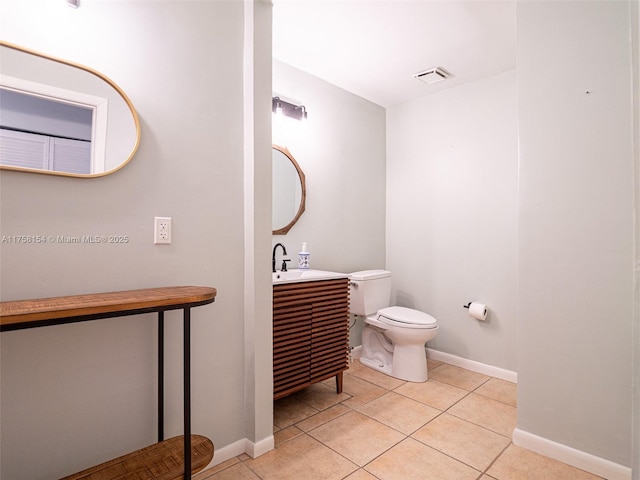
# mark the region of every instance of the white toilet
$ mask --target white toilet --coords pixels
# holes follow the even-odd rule
[[[389,306],[391,289],[391,272],[384,270],[368,270],[350,273],[350,313],[365,317],[366,324],[362,333],[362,350],[361,363],[396,378],[414,382],[425,382],[428,378],[426,359],[425,343],[435,337],[438,327],[436,319],[426,313],[405,307]]]

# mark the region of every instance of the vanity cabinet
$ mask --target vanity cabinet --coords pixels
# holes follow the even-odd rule
[[[337,392],[341,394],[343,373],[348,367],[349,337],[349,290],[347,278],[278,284],[273,286],[273,353],[274,399],[280,398],[335,375]]]

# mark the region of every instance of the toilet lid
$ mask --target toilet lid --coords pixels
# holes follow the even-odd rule
[[[378,320],[391,324],[404,324],[408,326],[413,326],[421,328],[434,328],[438,326],[435,318],[430,315],[420,311],[404,307],[393,306],[391,307],[384,308],[378,311]]]

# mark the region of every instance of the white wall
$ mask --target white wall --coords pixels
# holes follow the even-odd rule
[[[519,214],[519,244],[518,429],[624,466],[631,466],[631,440],[634,196],[634,167],[632,147],[632,104],[629,2],[519,2],[517,6],[518,48],[517,65],[520,151]]]
[[[285,235],[273,235],[273,244],[283,242],[295,268],[302,242],[308,242],[311,268],[342,272],[350,272],[374,268],[385,268],[385,113],[383,108],[309,74],[274,60],[273,71],[273,93],[286,100],[305,105],[308,111],[307,126],[300,130],[297,121],[287,121],[273,127],[273,142],[288,148],[305,174],[307,187],[306,210],[292,229]],[[360,321],[351,331],[351,346],[361,345],[361,326]]]
[[[2,235],[127,235],[129,243],[108,245],[2,244],[0,250],[0,283],[2,300],[171,285],[210,285],[219,289],[216,303],[192,311],[192,385],[193,431],[210,437],[218,449],[249,436],[253,441],[270,434],[271,418],[262,399],[253,400],[251,389],[263,389],[260,376],[270,369],[269,340],[269,302],[265,307],[264,291],[271,289],[268,268],[269,232],[265,227],[270,215],[265,189],[255,189],[256,217],[250,223],[265,244],[248,258],[266,269],[253,286],[252,321],[245,324],[245,249],[243,93],[243,2],[83,2],[77,11],[66,7],[65,2],[31,1],[0,3],[0,15],[3,39],[95,68],[113,79],[129,95],[140,116],[143,137],[137,154],[126,167],[109,176],[85,180],[4,171],[0,173],[0,230]],[[1,334],[1,478],[8,480],[57,478],[155,442],[156,348],[155,316],[148,315],[6,333]],[[168,436],[182,433],[181,314],[167,314],[167,397],[165,429]],[[173,217],[173,245],[153,246],[152,226],[155,215]],[[270,176],[269,133],[255,134],[257,174]],[[269,76],[255,92],[264,114],[268,115]],[[257,366],[247,366],[254,376],[245,381],[245,339],[256,344],[250,355]],[[267,386],[267,409],[271,405]]]
[[[427,346],[444,352],[510,370],[516,371],[516,296],[517,172],[518,164],[515,71],[456,87],[387,109],[387,266],[393,273],[393,294],[396,304],[415,308],[429,313],[438,320],[440,331]],[[471,300],[488,304],[490,314],[486,323],[471,319],[463,306]]]
[[[634,135],[635,159],[635,178],[636,212],[635,223],[636,227],[635,234],[635,287],[634,291],[635,299],[633,342],[634,348],[632,361],[633,369],[633,383],[634,387],[632,401],[633,411],[632,415],[633,423],[633,440],[632,444],[633,460],[632,468],[634,480],[640,480],[640,260],[639,256],[640,252],[640,220],[638,216],[640,212],[640,166],[640,2],[632,2],[631,7],[633,67],[634,117],[633,131]]]
[[[262,0],[245,0],[244,100],[245,120],[244,124],[245,144],[244,158],[245,204],[244,220],[245,224],[244,264],[245,274],[244,309],[245,333],[244,365],[246,438],[250,441],[246,453],[252,456],[258,456],[273,447],[273,384],[272,351],[272,279],[269,264],[271,229],[271,182],[264,180],[272,175],[271,132],[271,51],[272,7],[270,3]],[[220,456],[213,459],[216,464],[223,460]]]

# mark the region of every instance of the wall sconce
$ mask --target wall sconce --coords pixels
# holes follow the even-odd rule
[[[67,0],[67,5],[72,8],[76,9],[79,8],[79,1],[81,0]]]
[[[282,115],[298,120],[307,120],[307,113],[306,109],[304,105],[296,105],[282,100],[278,97],[272,97],[272,112],[278,115]]]

